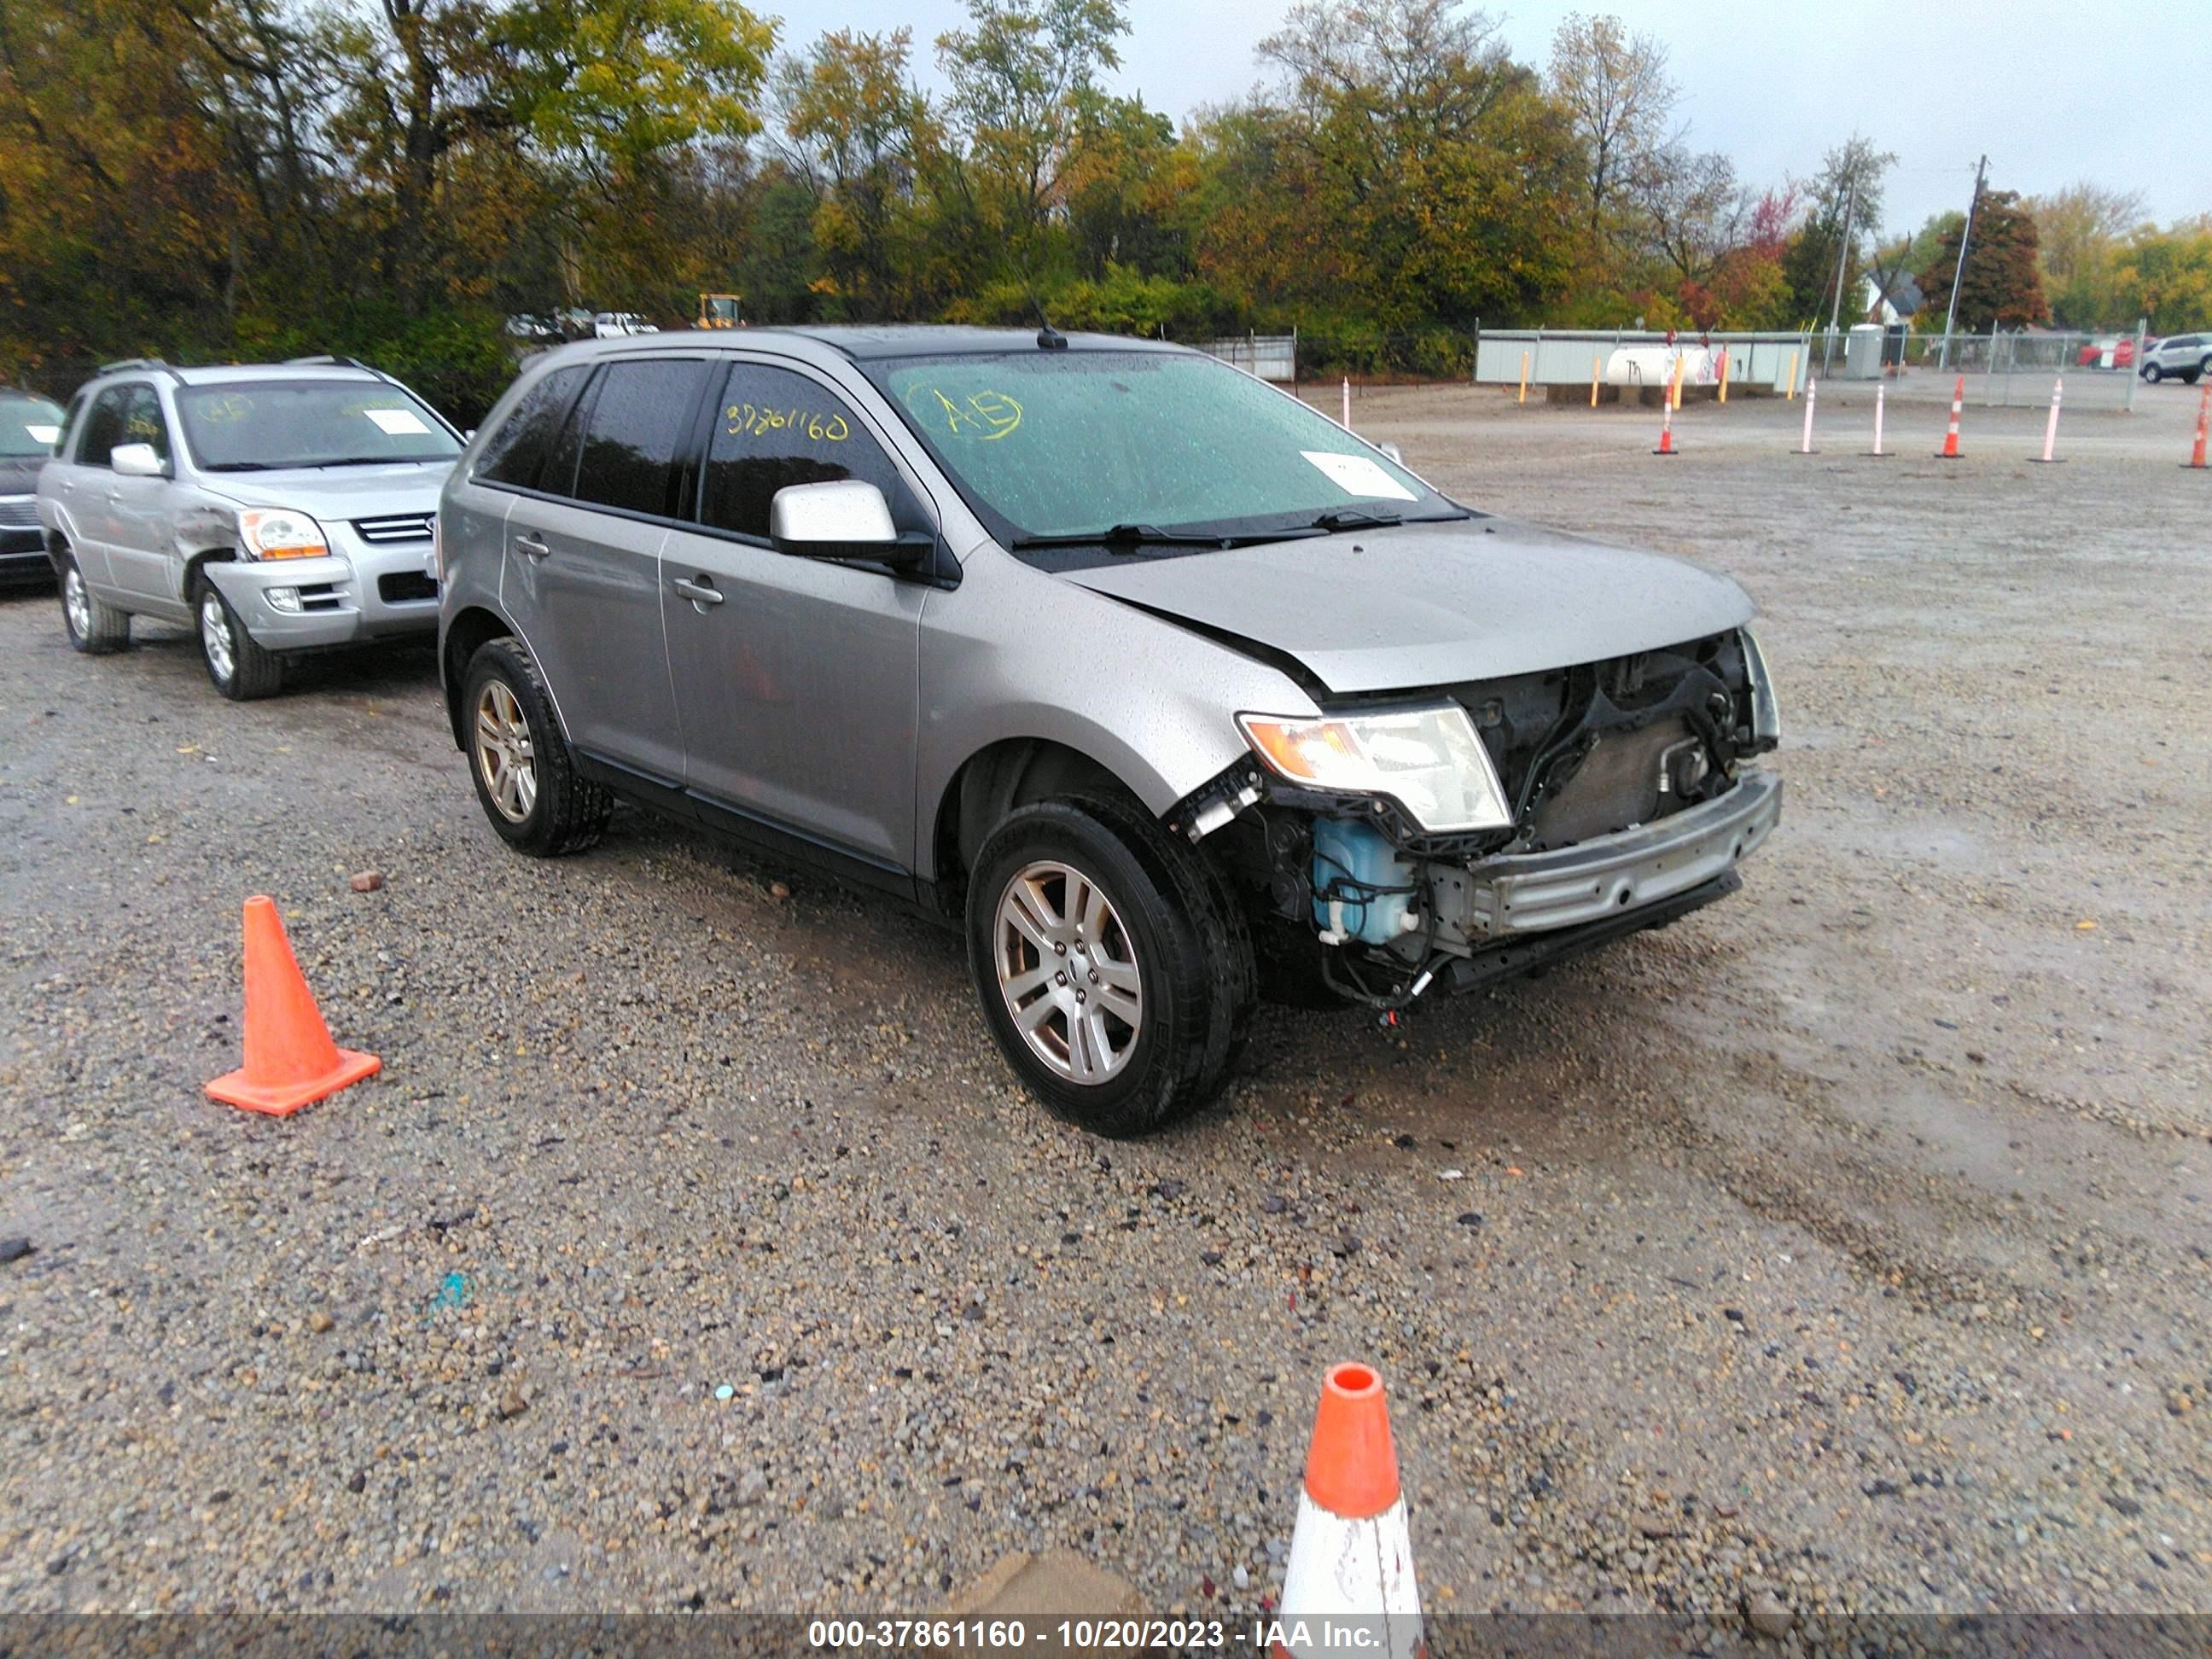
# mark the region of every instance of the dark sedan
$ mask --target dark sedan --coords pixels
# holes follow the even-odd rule
[[[18,389],[0,387],[0,580],[14,580],[30,576],[51,577],[52,572],[46,556],[34,494],[39,471],[52,452],[64,417],[62,408],[41,396]]]

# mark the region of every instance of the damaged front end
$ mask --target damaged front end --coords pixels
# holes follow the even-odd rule
[[[1334,702],[1318,721],[1244,720],[1255,753],[1177,805],[1169,822],[1199,842],[1246,897],[1265,967],[1298,1000],[1314,988],[1383,1010],[1403,1006],[1437,981],[1461,991],[1537,968],[1617,937],[1668,922],[1735,890],[1735,866],[1765,840],[1779,817],[1780,781],[1752,763],[1779,741],[1778,714],[1757,641],[1747,629],[1589,664],[1438,689],[1414,702],[1400,696]]]

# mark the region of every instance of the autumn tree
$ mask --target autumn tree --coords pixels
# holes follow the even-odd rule
[[[1917,280],[1935,314],[1948,314],[1954,283],[1959,289],[1955,323],[1966,332],[1983,332],[1996,328],[2020,328],[2049,322],[2051,313],[2042,289],[2036,222],[2014,191],[1984,191],[1969,228],[1963,220],[1956,229],[1947,228],[1939,238],[1933,259]],[[1965,274],[1958,276],[1962,236],[1966,246]]]
[[[1569,113],[1582,150],[1579,189],[1592,254],[1601,256],[1622,233],[1622,219],[1634,211],[1630,198],[1640,189],[1649,191],[1685,155],[1666,154],[1674,137],[1668,131],[1679,93],[1668,74],[1668,49],[1650,35],[1630,33],[1617,16],[1569,14],[1553,36],[1547,87]]]
[[[2024,204],[2036,220],[2045,289],[2056,318],[2070,327],[2088,328],[2118,324],[2119,303],[2114,287],[2114,266],[2124,237],[2142,225],[2147,215],[2142,194],[2080,180],[2045,197],[2030,198]]]
[[[1826,324],[1830,315],[1856,311],[1856,295],[1863,270],[1862,248],[1881,221],[1884,179],[1898,158],[1893,153],[1878,150],[1869,139],[1856,135],[1826,153],[1820,173],[1806,185],[1808,210],[1782,264],[1793,321]]]

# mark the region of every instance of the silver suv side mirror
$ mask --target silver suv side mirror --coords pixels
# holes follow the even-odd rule
[[[143,443],[130,443],[113,447],[109,458],[112,469],[118,476],[137,477],[163,477],[167,475],[167,467],[151,445]]]
[[[769,508],[769,539],[777,551],[793,556],[874,562],[909,569],[926,562],[933,538],[900,535],[883,493],[876,485],[857,478],[787,487],[775,492]]]

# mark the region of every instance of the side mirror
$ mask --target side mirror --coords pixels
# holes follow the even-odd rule
[[[1402,466],[1404,463],[1403,454],[1400,447],[1395,442],[1384,441],[1376,445],[1379,452],[1393,463]]]
[[[152,446],[143,443],[130,443],[114,447],[110,453],[110,465],[118,476],[137,477],[166,477],[167,469]]]
[[[881,563],[900,569],[915,568],[927,562],[934,538],[900,535],[881,489],[863,480],[850,479],[787,487],[775,492],[769,510],[769,539],[777,551],[792,556]]]

